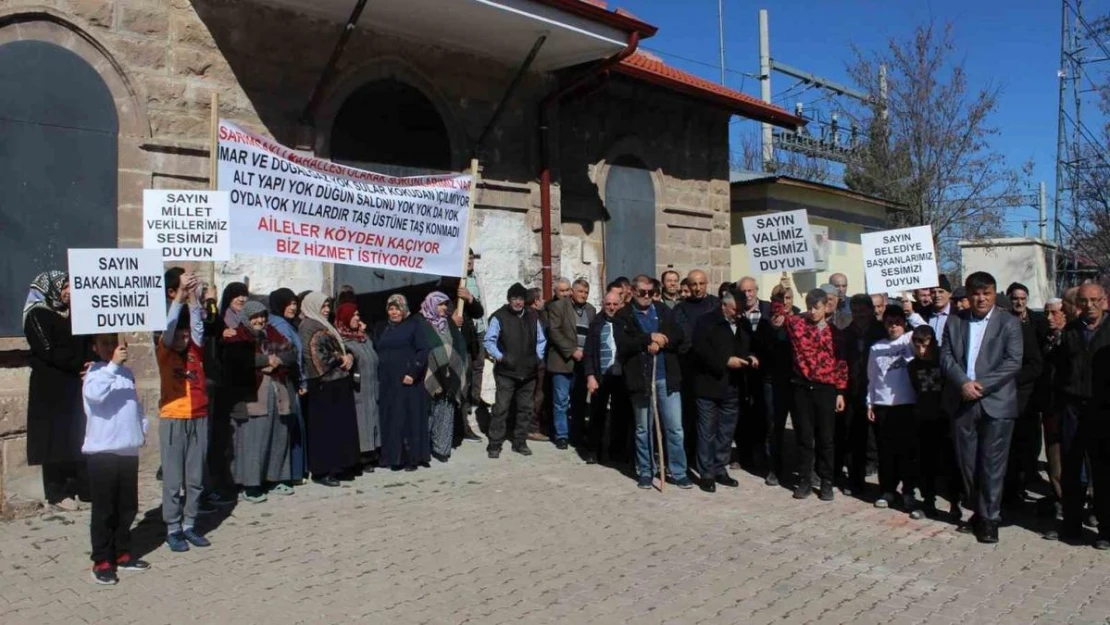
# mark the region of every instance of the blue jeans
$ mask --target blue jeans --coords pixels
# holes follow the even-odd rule
[[[568,414],[570,408],[571,396],[575,386],[577,377],[574,373],[551,373],[554,432],[556,440],[561,439],[568,439],[569,435]]]
[[[668,393],[665,379],[655,381],[660,420],[664,436],[665,453],[667,457],[668,469],[673,478],[677,480],[687,480],[687,468],[682,421],[682,405],[680,392]],[[635,422],[636,463],[638,476],[643,477],[652,475],[652,452],[654,441],[650,434],[653,427],[653,418],[649,408],[650,393],[645,396],[636,395],[631,398]]]

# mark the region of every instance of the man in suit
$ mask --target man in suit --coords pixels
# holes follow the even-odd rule
[[[551,345],[546,358],[546,369],[551,379],[555,444],[558,449],[567,449],[571,419],[575,421],[576,437],[585,433],[579,430],[584,418],[585,394],[583,365],[584,351],[590,325],[596,316],[596,309],[588,303],[589,283],[583,279],[573,281],[570,296],[549,303],[546,310],[548,339]],[[572,396],[577,400],[571,408]]]
[[[1022,367],[1023,337],[1020,321],[997,308],[997,282],[986,272],[976,272],[968,276],[965,284],[971,308],[948,320],[941,349],[941,367],[945,380],[942,402],[947,412],[953,416],[953,428],[957,457],[968,502],[974,506],[974,513],[968,524],[959,528],[962,533],[974,532],[981,543],[997,543],[1001,501],[1011,437],[1018,414],[1018,403],[1016,378]]]

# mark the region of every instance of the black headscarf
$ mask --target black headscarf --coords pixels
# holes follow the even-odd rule
[[[233,282],[226,285],[222,295],[219,311],[220,317],[224,319],[226,325],[230,328],[236,328],[241,320],[231,320],[237,322],[233,323],[228,320],[228,310],[233,300],[241,296],[245,297],[249,297],[249,289],[244,283],[238,282]]]
[[[284,313],[289,304],[295,301],[299,301],[296,294],[290,288],[280,288],[270,293],[269,298],[269,309],[272,314],[279,317],[284,317]]]

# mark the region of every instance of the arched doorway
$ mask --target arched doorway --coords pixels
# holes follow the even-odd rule
[[[29,40],[0,44],[0,228],[0,336],[22,336],[22,306],[29,282],[41,270],[67,268],[67,248],[117,246],[118,140],[119,124],[113,95],[96,70],[76,54],[51,42]]]
[[[417,88],[395,79],[388,78],[370,82],[351,93],[338,110],[330,134],[330,158],[335,162],[393,176],[411,176],[452,171],[452,148],[447,126],[433,103]],[[336,264],[334,268],[335,286],[351,285],[359,295],[360,307],[365,316],[375,319],[384,317],[386,296],[390,293],[400,291],[407,295],[414,312],[422,298],[436,286],[437,279],[428,275]]]
[[[654,184],[650,173],[643,162],[633,156],[620,156],[610,166],[605,182],[605,206],[608,213],[608,220],[605,225],[605,277],[607,282],[621,276],[631,278],[640,273],[654,275],[656,268],[656,214]]]

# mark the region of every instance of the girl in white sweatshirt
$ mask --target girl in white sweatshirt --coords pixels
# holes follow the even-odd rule
[[[123,364],[127,359],[127,345],[120,345],[114,333],[95,336],[94,348],[101,361],[93,364],[86,373],[83,384],[83,399],[87,422],[82,452],[86,455],[92,503],[90,526],[93,565],[92,578],[99,584],[114,584],[118,582],[117,570],[142,571],[149,569],[149,564],[131,555],[131,526],[138,511],[138,491],[137,484],[140,447],[144,446],[147,421],[143,415],[136,389],[133,373]]]

